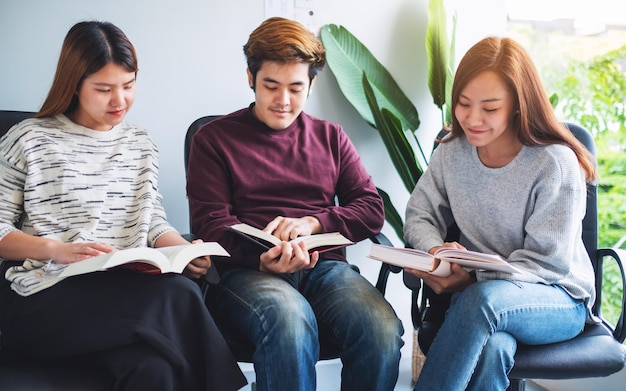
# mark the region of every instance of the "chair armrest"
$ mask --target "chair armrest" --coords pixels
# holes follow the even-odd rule
[[[625,311],[626,307],[626,277],[623,260],[626,260],[626,251],[620,249],[606,248],[602,249],[598,249],[598,255],[599,265],[602,266],[604,262],[604,258],[607,257],[613,258],[618,266],[621,274],[622,288],[622,299],[620,315],[613,331],[613,336],[622,344],[626,338],[626,328],[624,324]],[[601,287],[602,280],[596,282],[597,286]],[[597,292],[600,299],[601,293]],[[603,276],[599,276],[600,280]]]
[[[403,269],[399,267],[382,262],[377,281],[376,287],[384,296],[386,289],[388,277],[390,272],[398,273]],[[389,246],[393,246],[390,240],[381,232],[369,238],[373,243],[385,245]]]
[[[379,233],[369,238],[374,243],[389,246],[393,246],[393,245],[389,239],[381,232],[379,232]]]

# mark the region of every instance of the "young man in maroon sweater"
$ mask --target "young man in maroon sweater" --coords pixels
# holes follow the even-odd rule
[[[212,257],[221,275],[221,283],[210,292],[209,303],[220,328],[235,351],[242,345],[252,348],[258,390],[316,390],[315,365],[320,355],[320,346],[332,345],[341,348],[343,390],[392,390],[397,380],[403,329],[394,311],[381,294],[347,262],[344,249],[309,254],[303,246],[287,242],[299,236],[338,231],[356,243],[380,231],[384,221],[383,203],[351,142],[340,126],[308,115],[302,111],[320,69],[325,65],[325,51],[320,41],[299,23],[281,18],[270,18],[253,31],[244,47],[249,85],[255,93],[255,102],[248,107],[222,117],[202,127],[192,140],[187,185],[193,232],[205,241],[219,241],[232,256],[222,260]],[[260,228],[283,240],[281,245],[265,250],[229,231],[225,227],[242,222]]]

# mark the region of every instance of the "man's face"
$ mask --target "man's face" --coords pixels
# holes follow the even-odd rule
[[[302,63],[290,63],[284,64],[271,61],[265,61],[258,72],[256,79],[256,86],[253,86],[253,77],[248,69],[248,75],[249,85],[255,87],[255,97],[254,116],[273,130],[283,130],[293,123],[302,111],[315,80],[309,81],[309,65]]]

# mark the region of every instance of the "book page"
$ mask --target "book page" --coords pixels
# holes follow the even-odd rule
[[[437,251],[434,256],[424,251],[407,248],[398,248],[376,244],[372,244],[369,257],[374,259],[405,268],[410,268],[429,272],[434,275],[445,276],[450,275],[450,263],[456,263],[464,267],[477,270],[487,270],[507,272],[512,273],[520,271],[498,255],[489,254],[449,248],[443,248]],[[436,259],[442,261],[437,263]]]
[[[292,240],[291,243],[297,243],[301,241],[305,242],[306,251],[327,251],[335,248],[355,244],[338,232],[333,232],[331,233],[325,233],[299,237]]]
[[[500,263],[504,261],[504,259],[497,255],[478,252],[468,250],[464,250],[453,248],[448,248],[442,247],[435,252],[435,256],[447,259],[460,259],[482,261],[480,262]]]
[[[274,236],[259,229],[244,223],[241,223],[226,227],[231,230],[237,233],[242,233],[252,238],[251,239],[262,245],[268,250],[272,245],[275,246],[280,244],[281,240]],[[266,243],[259,242],[253,238],[258,238]]]
[[[441,248],[434,254],[439,258],[445,261],[458,264],[465,267],[477,270],[499,271],[513,273],[520,271],[499,255],[476,252],[472,251],[446,248]]]
[[[127,263],[135,261],[141,261],[150,264],[161,270],[169,269],[169,262],[166,256],[152,248],[143,247],[115,251],[111,253],[105,254],[69,264],[60,275],[60,277],[67,277],[97,271],[109,269]]]
[[[170,266],[168,271],[172,272],[181,273],[189,262],[194,259],[203,256],[209,256],[213,255],[220,256],[231,256],[222,246],[215,242],[204,242],[187,245],[173,246],[156,248],[156,250],[166,256],[169,260],[171,266]]]
[[[213,255],[230,256],[224,248],[216,242],[201,243],[157,248],[141,247],[125,249],[94,257],[68,265],[59,276],[66,277],[119,267],[126,267],[130,269],[154,274],[172,272],[181,273],[189,262],[195,258],[207,255]]]
[[[382,261],[387,263],[405,268],[411,268],[426,271],[430,271],[434,269],[434,257],[426,252],[414,249],[406,248],[397,248],[373,243],[371,247],[368,257]]]
[[[309,251],[327,251],[339,247],[355,244],[338,232],[331,233],[324,233],[298,237],[290,241],[292,243],[297,243],[301,241],[305,242],[305,248]],[[281,240],[277,237],[261,230],[244,223],[240,223],[231,226],[227,226],[227,228],[253,241],[267,249],[280,244]]]

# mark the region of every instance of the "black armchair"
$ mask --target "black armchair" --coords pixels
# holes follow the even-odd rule
[[[35,360],[18,356],[1,350],[0,345],[0,390],[62,390],[66,391],[77,390],[105,390],[111,382],[109,375],[88,362],[80,359],[64,360]],[[31,117],[36,113],[20,111],[0,111],[0,137],[6,133],[14,124]],[[4,267],[0,267],[0,278],[4,279]]]
[[[205,124],[220,117],[218,114],[217,116],[205,116],[197,119],[190,125],[186,134],[184,155],[185,163],[185,170],[187,167],[191,142],[194,134]],[[246,345],[233,339],[226,338],[230,346],[238,361],[248,363],[252,363],[253,346]],[[386,289],[388,277],[390,273],[399,273],[402,268],[384,263],[382,263],[377,279],[376,287],[384,296]],[[339,354],[338,347],[322,344],[320,356],[322,360],[338,358]],[[392,244],[388,238],[382,232],[370,238],[373,243],[391,246]],[[253,382],[252,389],[255,389]]]
[[[617,264],[621,273],[622,288],[623,296],[620,316],[614,327],[604,320],[601,324],[587,325],[583,332],[572,340],[553,344],[533,346],[519,345],[515,357],[515,363],[509,375],[510,391],[523,391],[525,387],[525,379],[565,379],[608,376],[623,369],[626,363],[626,346],[622,345],[626,337],[624,322],[626,302],[626,279],[622,260],[626,258],[626,251],[613,249],[598,249],[597,197],[597,184],[588,182],[587,212],[583,222],[583,230],[582,237],[591,260],[595,274],[597,295],[593,308],[594,314],[602,318],[601,306],[603,266],[606,259],[612,258]],[[417,332],[419,346],[414,346],[414,350],[419,348],[426,356],[431,343],[444,319],[450,300],[450,294],[437,295],[425,284],[420,298],[421,280],[408,273],[404,273],[404,284],[412,290],[411,314],[414,328]],[[596,152],[593,136],[585,129],[575,124],[566,124],[571,131],[595,156]],[[448,231],[446,241],[459,238],[459,229],[453,224]]]

